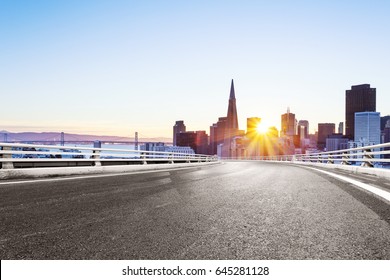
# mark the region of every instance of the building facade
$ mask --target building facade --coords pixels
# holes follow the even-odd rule
[[[297,133],[299,136],[299,140],[308,139],[309,131],[309,122],[306,120],[301,120],[298,122]]]
[[[328,138],[328,136],[334,134],[335,132],[335,124],[333,123],[319,123],[318,126],[318,136],[317,145],[318,149],[323,150],[326,146],[326,138]]]
[[[181,132],[177,133],[177,140],[176,142],[177,146],[184,147],[190,147],[198,154],[208,154],[208,136],[205,131],[189,131],[185,132]]]
[[[261,136],[258,132],[258,126],[259,126],[261,122],[261,118],[257,117],[249,117],[251,118],[247,118],[247,126],[246,137],[247,156],[253,158],[261,155],[261,150],[262,138],[265,136]]]
[[[354,136],[354,141],[362,143],[364,145],[380,144],[381,142],[380,116],[380,112],[356,112],[355,115],[355,120],[354,127],[355,131]]]
[[[372,112],[376,112],[376,88],[371,88],[369,84],[358,85],[352,86],[350,90],[346,90],[345,117],[345,134],[349,140],[354,139],[354,135],[355,127],[354,129],[355,121],[355,112],[365,112],[367,111]]]
[[[234,137],[238,136],[240,133],[238,125],[238,117],[237,113],[235,93],[234,84],[233,79],[231,82],[231,86],[230,90],[228,110],[227,112],[225,132],[224,141],[222,149],[222,153],[221,156],[224,157],[232,157],[234,152],[233,149],[233,141]]]
[[[338,133],[340,134],[344,134],[344,123],[342,122],[340,122],[338,126]]]
[[[291,136],[296,135],[296,124],[295,114],[291,113],[289,107],[287,110],[287,113],[281,115],[281,127],[280,136],[282,137],[287,136]]]
[[[173,127],[173,146],[176,146],[177,144],[177,140],[176,138],[178,133],[182,132],[186,132],[186,127],[183,120],[178,120],[180,121],[176,121],[175,125]]]
[[[390,115],[386,115],[388,116],[382,116],[381,119],[381,129],[382,131],[386,128],[388,123],[390,123]]]
[[[211,126],[210,127],[210,136],[209,143],[210,141],[209,148],[209,154],[213,155],[217,155],[218,153],[218,145],[220,145],[224,143],[225,131],[227,119],[227,117],[220,117],[217,123],[215,123]]]
[[[326,139],[326,151],[334,151],[338,150],[345,149],[348,147],[348,139],[341,133],[336,133],[329,135]]]

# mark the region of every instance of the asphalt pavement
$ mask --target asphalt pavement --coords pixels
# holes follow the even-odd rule
[[[50,179],[20,183],[11,182],[0,185],[0,259],[268,259],[390,259],[390,204],[384,200],[352,185],[311,169],[285,164],[261,162],[226,162],[218,165],[166,171],[60,180]],[[390,183],[385,180],[371,182],[376,179],[365,177],[368,183],[385,186]]]

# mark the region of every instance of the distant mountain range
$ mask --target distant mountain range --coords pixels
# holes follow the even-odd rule
[[[6,140],[9,142],[57,142],[61,141],[61,132],[20,132],[16,133],[3,130],[0,133],[0,143]],[[104,141],[111,142],[133,142],[134,138],[130,137],[108,136],[97,135],[77,134],[65,133],[64,138],[65,142],[78,141],[83,141],[88,142],[98,140],[104,142]],[[165,137],[157,137],[155,138],[139,138],[139,142],[157,142],[172,143],[172,139]]]

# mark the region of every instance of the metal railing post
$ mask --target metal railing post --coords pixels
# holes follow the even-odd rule
[[[147,163],[146,157],[146,153],[142,152],[141,151],[140,157],[143,161],[142,160],[142,164],[146,165]]]
[[[327,164],[334,164],[334,160],[332,155],[328,155],[328,159]]]
[[[341,164],[344,165],[350,165],[352,164],[348,161],[349,159],[349,154],[344,152],[342,155],[342,160]]]
[[[174,158],[173,153],[170,153],[168,159],[170,159],[169,163],[172,164],[174,163],[173,156]]]
[[[364,167],[374,167],[374,166],[371,160],[372,160],[373,157],[370,155],[366,153],[368,153],[372,152],[371,149],[364,149],[363,154],[362,162],[361,166]]]
[[[100,151],[98,150],[93,150],[93,153],[92,158],[95,159],[94,164],[94,166],[101,166],[100,157]]]
[[[13,162],[2,162],[2,169],[13,169],[14,167],[14,166]],[[0,157],[4,158],[5,159],[10,159],[12,158],[12,154],[4,154],[0,155]],[[5,151],[11,151],[12,149],[12,147],[8,147],[9,146],[5,147],[2,147],[2,150]]]

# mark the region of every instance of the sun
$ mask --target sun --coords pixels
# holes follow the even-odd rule
[[[262,134],[264,134],[268,132],[268,128],[266,124],[262,122],[261,122],[257,125],[256,129],[257,133]]]

